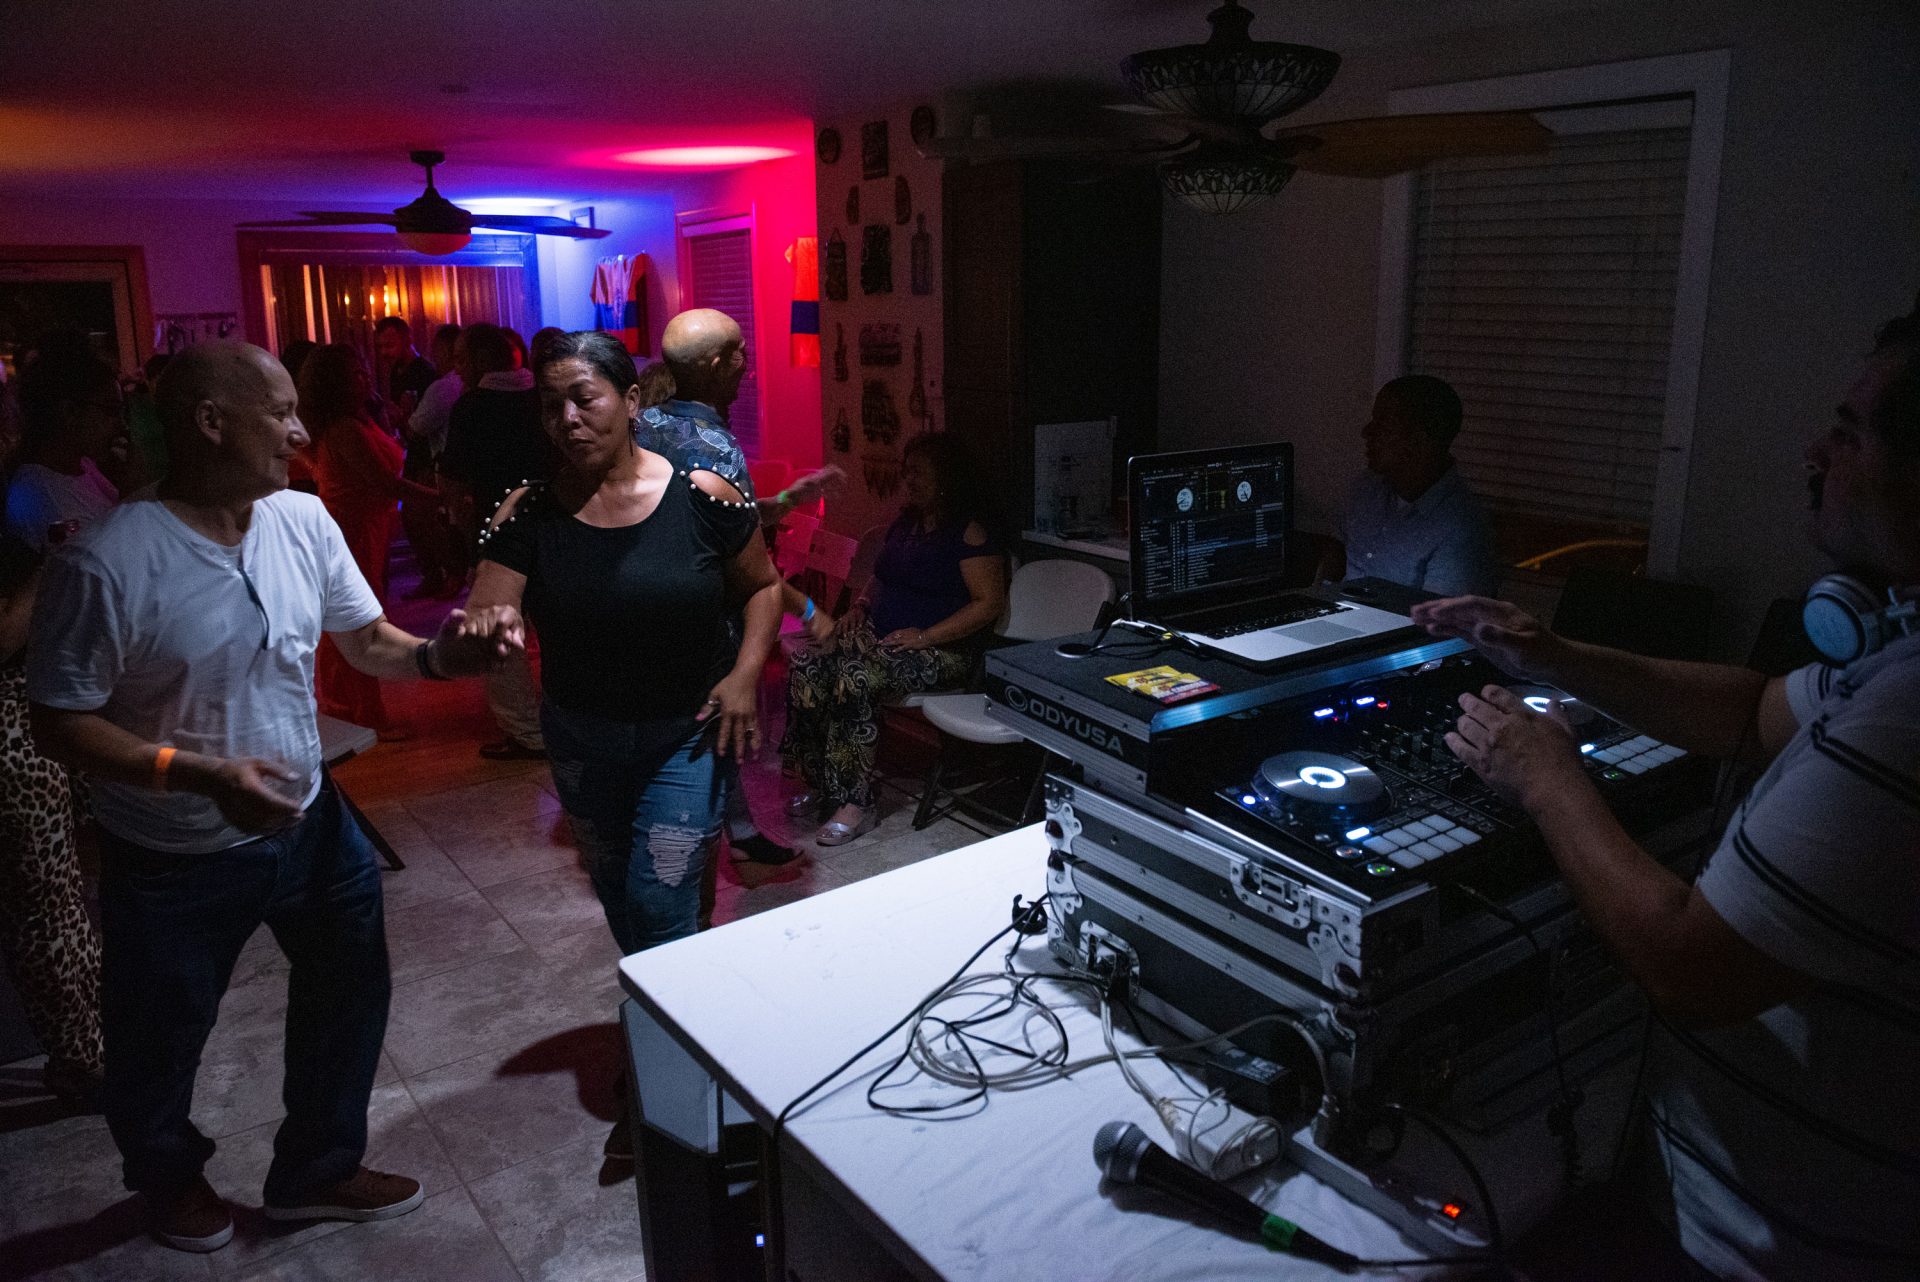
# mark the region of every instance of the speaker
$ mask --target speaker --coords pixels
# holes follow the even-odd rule
[[[1823,657],[1842,667],[1876,652],[1896,637],[1914,632],[1920,603],[1912,599],[1901,599],[1899,592],[1878,593],[1859,580],[1844,574],[1830,574],[1818,580],[1808,589],[1801,616],[1808,638]]]

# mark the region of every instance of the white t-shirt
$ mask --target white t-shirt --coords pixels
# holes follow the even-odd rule
[[[189,528],[156,499],[134,499],[107,514],[50,557],[36,603],[28,652],[28,697],[56,709],[94,712],[147,741],[218,757],[254,757],[286,763],[302,777],[289,791],[310,803],[319,788],[322,759],[313,689],[315,655],[322,631],[353,631],[381,617],[381,606],[356,566],[334,521],[315,496],[285,490],[255,502],[249,529],[238,547],[224,547]],[[229,825],[208,797],[93,780],[92,808],[104,828],[135,844],[166,852],[203,853],[232,847],[254,836]]]
[[[445,448],[452,406],[464,392],[464,383],[458,373],[447,373],[428,386],[408,422],[408,434],[414,439],[425,443],[436,458]]]
[[[1820,983],[1816,991],[1732,1026],[1665,1036],[1651,1112],[1669,1174],[1682,1244],[1705,1267],[1727,1278],[1866,1282],[1920,1275],[1920,918],[1920,635],[1901,640],[1841,672],[1815,665],[1787,678],[1788,700],[1801,728],[1745,800],[1697,884],[1728,925],[1758,949]]]
[[[46,550],[48,529],[53,523],[74,520],[89,523],[106,513],[118,501],[118,491],[90,460],[83,459],[81,474],[69,475],[36,463],[20,465],[6,493],[6,522],[8,530],[36,551]]]

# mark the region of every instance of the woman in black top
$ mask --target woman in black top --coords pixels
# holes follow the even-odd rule
[[[501,504],[483,537],[469,613],[502,604],[521,608],[542,638],[544,695],[540,715],[556,787],[619,946],[628,954],[696,931],[703,865],[711,855],[724,810],[724,778],[715,756],[757,748],[757,682],[778,630],[778,605],[769,595],[751,608],[736,656],[728,625],[741,603],[776,581],[752,505],[734,487],[709,471],[684,472],[634,442],[639,392],[634,364],[618,340],[598,332],[568,334],[546,347],[537,376],[545,429],[560,455],[554,480],[514,489]]]

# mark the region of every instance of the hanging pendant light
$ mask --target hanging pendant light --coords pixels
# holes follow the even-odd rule
[[[414,151],[409,156],[426,169],[426,189],[419,197],[395,211],[397,238],[409,248],[422,254],[439,256],[453,253],[467,246],[472,238],[472,215],[440,194],[433,185],[432,169],[444,160],[444,154],[437,151]]]

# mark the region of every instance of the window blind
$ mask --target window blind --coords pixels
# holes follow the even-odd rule
[[[754,294],[749,231],[742,229],[689,235],[688,242],[691,276],[690,307],[718,309],[734,319],[742,329],[748,366],[736,400],[728,413],[729,427],[747,458],[759,458],[762,420],[757,381],[754,372],[757,349],[755,338]]]
[[[1690,128],[1684,125],[1559,135],[1546,155],[1457,159],[1436,163],[1416,181],[1408,369],[1448,379],[1462,396],[1466,418],[1454,452],[1470,484],[1496,510],[1646,528],[1650,520],[1663,431],[1667,372],[1681,240]]]

